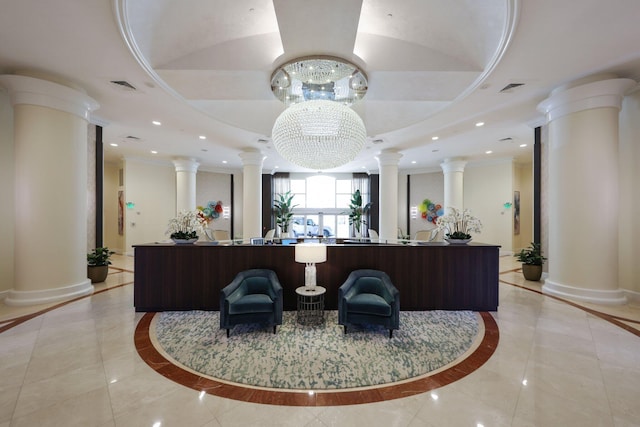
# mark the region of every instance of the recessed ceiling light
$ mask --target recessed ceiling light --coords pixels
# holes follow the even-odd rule
[[[115,143],[111,143],[110,146],[115,147],[117,147],[119,145]]]
[[[492,154],[493,152],[494,151],[489,150],[484,153],[488,154]]]
[[[414,160],[410,162],[413,164],[414,164],[418,163]]]
[[[151,124],[157,125],[155,126],[160,126],[161,124],[161,122],[156,120],[155,120],[151,122],[153,123]]]
[[[227,164],[227,161],[225,160],[222,161],[223,164]]]
[[[438,136],[434,136],[430,139],[434,140],[434,141],[439,139],[439,137]]]
[[[527,146],[527,144],[520,144],[520,147],[523,148]]]
[[[478,122],[474,125],[477,127],[483,126],[485,123],[483,122]]]
[[[276,169],[277,169],[280,167],[277,165],[273,167]]]
[[[151,153],[153,154],[157,154],[158,152],[154,150],[152,150]]]
[[[207,138],[205,137],[207,136],[201,135],[200,134],[199,139],[204,140]]]

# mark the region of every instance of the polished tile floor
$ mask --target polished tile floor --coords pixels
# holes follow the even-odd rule
[[[0,427],[25,426],[372,426],[640,426],[640,304],[617,307],[572,304],[540,294],[540,284],[524,282],[511,256],[501,258],[500,308],[493,315],[501,332],[498,348],[486,363],[469,375],[448,385],[417,395],[376,403],[345,406],[299,407],[247,403],[198,392],[164,378],[148,366],[136,352],[133,338],[137,323],[144,315],[133,311],[133,258],[116,257],[106,284],[97,285],[95,295],[66,304],[21,308],[0,305]]]

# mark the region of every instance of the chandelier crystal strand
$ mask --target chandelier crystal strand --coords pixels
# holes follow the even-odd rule
[[[364,124],[358,114],[346,106],[336,102],[321,100],[313,100],[293,105],[286,110],[277,118],[272,131],[272,139],[275,147],[282,157],[297,165],[315,170],[322,170],[331,169],[345,164],[353,160],[364,147],[366,139],[366,130]]]

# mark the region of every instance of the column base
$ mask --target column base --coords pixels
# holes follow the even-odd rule
[[[568,299],[584,302],[606,305],[623,305],[627,303],[627,298],[622,290],[599,290],[579,288],[562,284],[546,279],[545,283],[542,287],[542,293]]]
[[[13,289],[9,291],[4,303],[10,306],[25,306],[52,303],[71,299],[92,294],[94,290],[90,280],[87,279],[77,284],[50,289],[31,291],[21,291]]]

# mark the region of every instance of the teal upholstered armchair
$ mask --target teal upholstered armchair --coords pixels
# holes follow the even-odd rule
[[[239,324],[252,323],[262,323],[273,327],[274,335],[276,331],[276,326],[282,324],[283,304],[282,287],[274,271],[266,269],[253,269],[239,272],[232,282],[220,291],[220,329],[227,329],[227,337],[229,337],[230,329]]]
[[[389,329],[389,338],[392,338],[394,328],[399,330],[399,319],[400,305],[399,292],[392,283],[388,275],[382,271],[366,269],[352,271],[338,292],[338,308],[339,324],[344,325],[344,331],[346,335],[348,326],[368,324],[377,324]]]

